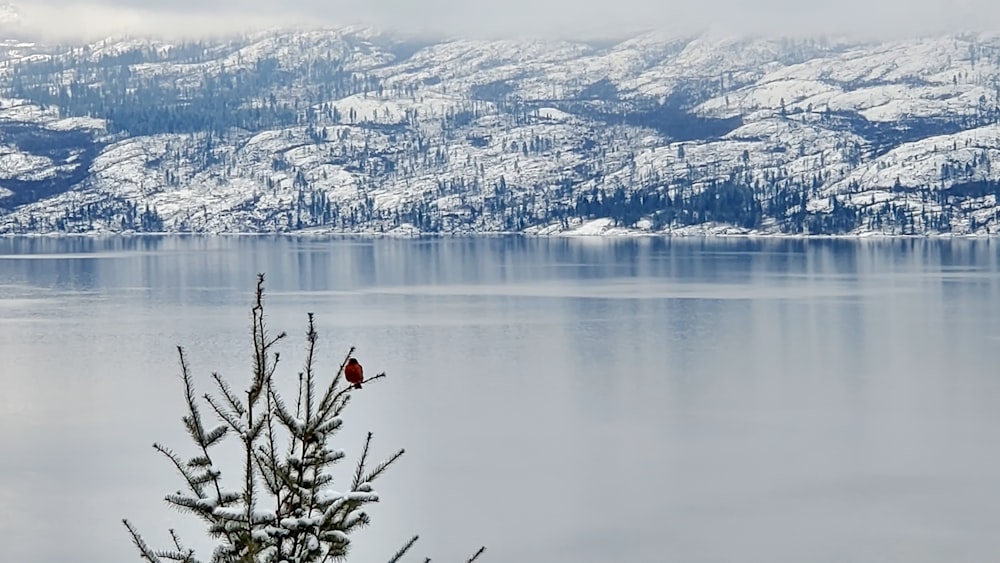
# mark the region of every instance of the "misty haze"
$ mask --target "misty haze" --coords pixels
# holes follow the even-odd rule
[[[83,2],[72,0],[37,0],[15,3],[23,13],[26,26],[52,37],[96,39],[111,33],[154,34],[176,37],[214,36],[267,27],[284,26],[301,27],[367,25],[418,36],[494,38],[523,37],[574,39],[622,38],[635,33],[654,30],[685,36],[710,30],[730,35],[759,34],[779,36],[829,35],[865,39],[909,37],[948,32],[996,31],[1000,5],[988,0],[846,0],[838,2],[791,0],[711,0],[704,2],[641,0],[512,0],[503,2],[492,0],[340,0],[333,2],[318,0],[178,0],[114,0]]]

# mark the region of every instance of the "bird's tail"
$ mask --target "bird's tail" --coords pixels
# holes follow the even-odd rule
[[[355,385],[354,383],[354,388],[357,389],[361,389],[362,387],[361,383],[356,383]]]

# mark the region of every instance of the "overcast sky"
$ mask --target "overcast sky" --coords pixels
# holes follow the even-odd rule
[[[317,24],[369,24],[401,31],[448,36],[499,36],[524,35],[586,38],[616,36],[641,29],[660,28],[675,32],[693,32],[711,26],[724,32],[792,35],[821,34],[899,37],[946,31],[982,30],[1000,20],[1000,0],[509,0],[93,0],[86,2],[71,0],[21,0],[17,3],[28,26],[62,34],[97,35],[123,31],[199,34],[298,22]]]

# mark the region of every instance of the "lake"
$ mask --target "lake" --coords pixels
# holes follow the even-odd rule
[[[374,431],[376,457],[404,447],[408,453],[376,484],[383,500],[372,508],[373,525],[355,535],[354,561],[385,561],[412,534],[422,535],[410,560],[463,561],[481,544],[489,546],[483,562],[887,563],[987,561],[1000,549],[1000,240],[537,239],[516,237],[426,240],[179,236],[115,238],[0,238],[0,537],[7,562],[138,561],[120,518],[129,517],[154,547],[167,547],[169,527],[203,550],[208,545],[193,517],[172,511],[161,499],[181,487],[180,478],[150,446],[155,440],[189,456],[175,346],[184,346],[201,391],[211,391],[209,376],[215,370],[242,386],[250,371],[249,311],[256,273],[266,273],[268,326],[290,334],[280,347],[284,378],[293,382],[302,363],[306,313],[315,312],[320,339],[319,367],[329,374],[353,344],[367,372],[390,375],[356,394],[336,442],[349,456],[338,468],[347,479],[368,430]]]

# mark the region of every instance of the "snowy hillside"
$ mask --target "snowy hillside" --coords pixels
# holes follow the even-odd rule
[[[1000,38],[981,35],[930,37],[881,44],[844,41],[646,34],[606,46],[562,41],[413,41],[364,27],[321,31],[256,33],[229,40],[174,43],[132,37],[57,49],[12,36],[0,45],[0,233],[144,231],[251,232],[504,232],[598,234],[646,232],[697,233],[991,234],[1000,231]]]

